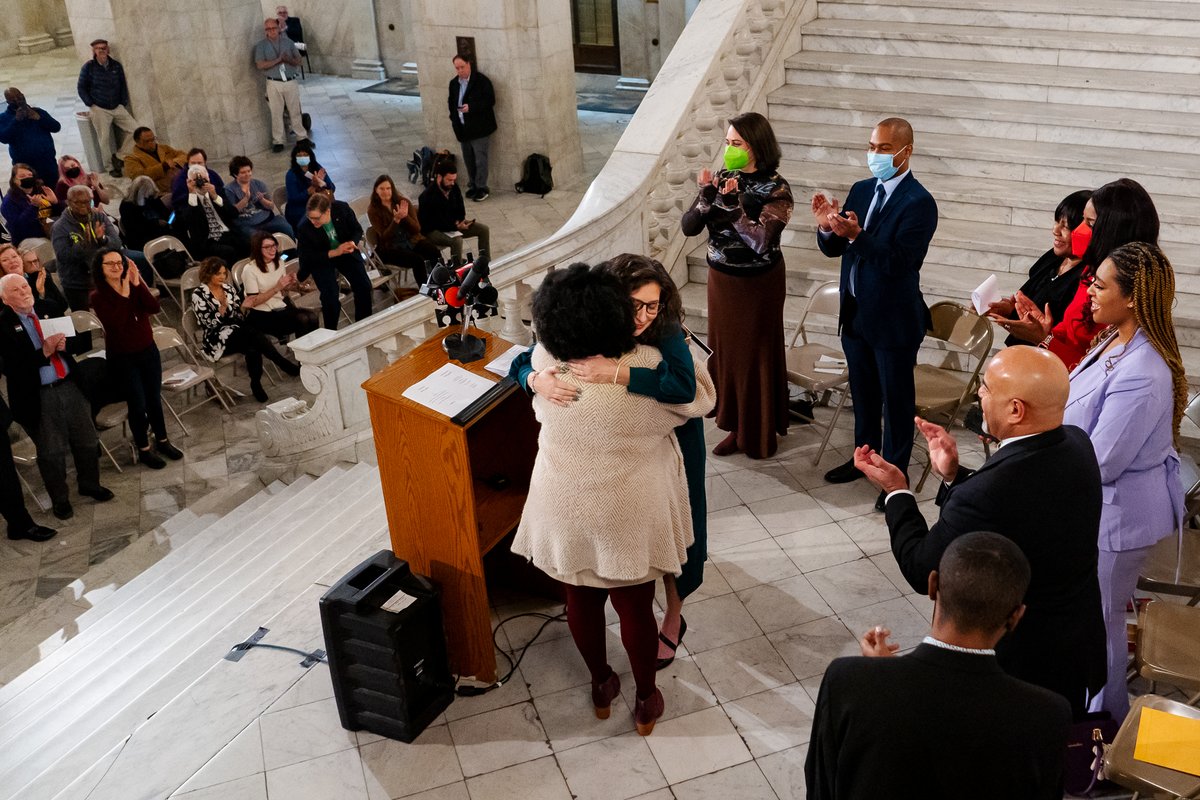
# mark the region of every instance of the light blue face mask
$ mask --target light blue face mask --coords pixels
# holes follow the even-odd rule
[[[891,154],[868,152],[867,157],[867,164],[872,174],[881,181],[886,181],[894,177],[899,168],[893,164],[894,159],[904,148],[899,152]]]
[[[310,163],[310,158],[306,156],[297,156],[296,161],[297,165],[303,167],[307,167]]]

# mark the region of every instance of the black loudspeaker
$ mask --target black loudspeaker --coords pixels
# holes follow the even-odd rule
[[[412,573],[407,563],[385,549],[366,559],[335,584],[320,600],[320,614],[336,702],[343,727],[349,730],[365,730],[410,744],[453,701],[454,680],[449,669],[439,590],[429,579]]]

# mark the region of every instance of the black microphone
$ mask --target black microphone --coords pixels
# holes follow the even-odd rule
[[[470,270],[463,279],[458,291],[458,296],[467,304],[475,301],[481,282],[485,284],[490,272],[490,268],[486,255],[482,253],[473,263]]]

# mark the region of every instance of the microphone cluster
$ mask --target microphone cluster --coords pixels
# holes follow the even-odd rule
[[[452,309],[459,309],[465,306],[473,306],[486,314],[489,309],[495,309],[498,301],[498,291],[489,283],[490,268],[487,256],[482,253],[475,259],[469,252],[466,262],[461,265],[450,264],[440,261],[430,269],[426,283],[420,287],[419,292],[439,305]]]

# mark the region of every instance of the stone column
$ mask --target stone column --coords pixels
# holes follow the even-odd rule
[[[350,3],[353,12],[350,17],[353,25],[355,58],[352,67],[353,77],[362,79],[383,80],[387,75],[381,59],[381,55],[374,0],[354,0]]]
[[[21,54],[37,53],[52,49],[56,46],[53,38],[48,32],[42,4],[36,0],[16,0],[6,12],[15,14],[15,27],[17,52]]]
[[[252,61],[252,47],[262,36],[263,13],[260,0],[66,0],[77,51],[82,59],[91,58],[89,42],[101,37],[109,39],[114,57],[124,65],[131,96],[131,111],[140,123],[153,127],[160,140],[183,150],[202,145],[209,154],[210,163],[218,163],[231,155],[258,152],[269,146],[269,119],[262,80]]]
[[[492,191],[508,191],[519,180],[524,157],[537,151],[550,157],[556,184],[566,184],[582,175],[583,163],[577,116],[570,11],[566,0],[412,0],[413,48],[417,56],[426,143],[448,148],[462,157],[450,124],[447,102],[449,81],[455,76],[451,60],[456,51],[456,36],[474,37],[478,69],[492,81],[496,92],[496,113],[499,129],[491,138],[489,184]]]
[[[64,47],[72,45],[73,41],[65,0],[50,0],[46,8],[45,26],[48,32],[53,36],[56,47]]]

